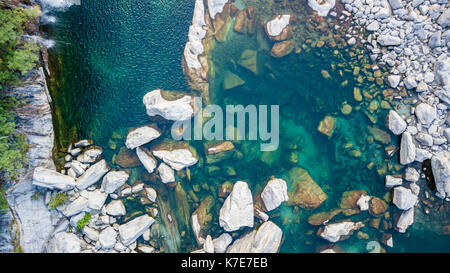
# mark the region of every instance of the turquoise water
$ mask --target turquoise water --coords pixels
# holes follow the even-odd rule
[[[384,148],[389,145],[396,145],[397,139],[391,134],[391,140],[383,143],[373,139],[366,127],[373,126],[385,131],[384,118],[388,110],[379,106],[372,113],[368,109],[369,102],[375,101],[379,104],[385,99],[381,93],[386,87],[369,80],[365,73],[361,83],[353,74],[355,66],[363,67],[368,57],[364,52],[351,56],[348,47],[312,47],[308,40],[315,41],[324,34],[319,31],[306,31],[306,24],[310,23],[307,12],[302,5],[292,7],[298,16],[294,38],[301,51],[280,59],[272,58],[269,53],[271,43],[265,37],[260,27],[254,35],[238,34],[230,29],[226,43],[216,43],[210,57],[213,67],[210,77],[212,102],[220,105],[233,104],[280,105],[280,147],[277,151],[265,154],[259,151],[259,143],[250,141],[235,142],[236,149],[245,155],[241,160],[226,160],[216,164],[206,164],[203,156],[203,142],[192,142],[201,157],[200,163],[191,169],[191,181],[182,176],[177,189],[168,189],[161,183],[145,176],[142,167],[133,167],[131,183],[143,181],[156,187],[160,197],[159,205],[160,215],[171,214],[177,220],[174,225],[157,216],[162,236],[153,235],[165,251],[190,251],[196,248],[188,220],[201,199],[207,196],[214,196],[213,221],[209,231],[214,238],[223,233],[218,224],[218,212],[223,201],[217,195],[220,185],[227,181],[243,180],[248,182],[253,193],[260,192],[270,176],[284,177],[292,167],[299,166],[307,170],[329,197],[317,210],[310,211],[282,205],[279,210],[270,213],[272,219],[283,229],[285,238],[280,252],[313,252],[328,243],[315,235],[317,229],[305,221],[311,214],[336,208],[343,191],[365,189],[368,194],[382,198],[387,192],[384,188],[384,175],[403,171],[395,158],[386,158]],[[76,132],[78,138],[90,138],[105,150],[105,158],[118,169],[114,159],[123,145],[123,137],[130,128],[150,123],[141,99],[147,92],[157,88],[172,90],[190,91],[182,73],[181,60],[192,15],[193,1],[166,0],[160,1],[122,1],[83,1],[82,6],[73,6],[64,12],[56,12],[57,23],[49,27],[49,34],[58,42],[52,52],[51,66],[52,70],[51,86],[55,104],[58,143],[63,147],[68,146],[70,131]],[[409,235],[401,235],[391,229],[386,231],[394,234],[395,247],[387,252],[448,251],[449,237],[440,236],[413,225]],[[367,225],[361,231],[369,235],[369,240],[357,238],[356,234],[349,239],[337,244],[348,252],[366,252],[366,243],[371,240],[379,240],[381,233]],[[258,75],[254,74],[239,64],[244,49],[257,51]],[[328,114],[336,118],[336,127],[331,139],[317,131],[318,124]],[[230,90],[222,90],[225,71],[232,72],[244,80],[246,84]],[[127,200],[128,218],[146,209],[136,200]],[[356,101],[353,94],[355,86],[374,98]],[[342,219],[365,220],[370,219],[369,213],[365,212],[351,217],[337,216],[336,220]],[[261,16],[281,10],[275,5],[259,11]],[[349,115],[341,114],[341,108],[344,103],[351,105],[353,109]],[[321,70],[327,70],[332,79],[324,79]],[[390,205],[389,211],[392,216],[398,212]],[[243,8],[244,2],[238,0],[237,5]],[[298,162],[290,161],[292,157],[298,157]]]

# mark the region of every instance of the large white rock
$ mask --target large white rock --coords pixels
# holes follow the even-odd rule
[[[106,206],[106,212],[108,215],[115,216],[121,216],[126,215],[126,210],[122,200],[113,200],[107,205]]]
[[[49,253],[79,253],[81,250],[81,241],[78,237],[78,236],[72,233],[62,232],[55,234],[50,240],[46,248],[46,252]]]
[[[161,159],[162,160],[172,168],[176,170],[177,171],[179,171],[187,167],[189,167],[197,163],[198,159],[187,149],[175,149],[171,151],[166,150],[154,151],[153,150],[153,155]]]
[[[88,192],[87,197],[88,195],[88,207],[93,210],[100,210],[103,206],[107,198],[108,194],[98,189],[93,191]]]
[[[402,135],[400,147],[400,162],[402,165],[406,165],[413,162],[415,160],[416,156],[416,148],[412,137],[409,133],[405,131]]]
[[[441,198],[450,197],[450,152],[441,152],[440,154],[436,155],[431,158],[431,166],[436,186],[437,196]]]
[[[345,222],[334,223],[325,225],[325,227],[319,235],[326,240],[333,243],[340,241],[342,236],[343,237],[351,235],[353,231],[358,229],[362,226],[360,222],[356,223],[349,221],[343,221]]]
[[[185,96],[179,99],[171,101],[164,99],[161,94],[161,90],[157,89],[146,94],[143,99],[143,102],[146,108],[147,114],[151,117],[159,115],[160,116],[167,120],[177,121],[181,121],[190,119],[194,115],[194,110],[192,105],[193,101],[191,96]]]
[[[256,229],[250,232],[238,239],[227,249],[226,253],[274,253],[278,252],[280,247],[282,236],[282,230],[275,224],[271,221],[265,222]]]
[[[126,245],[127,246],[136,241],[136,239],[140,236],[153,224],[154,220],[153,218],[147,215],[142,215],[126,223],[119,226],[119,233],[122,244]]]
[[[164,163],[161,163],[158,168],[158,171],[162,182],[164,183],[168,183],[175,182],[175,177],[174,170]]]
[[[150,126],[144,126],[135,129],[129,132],[127,136],[125,144],[128,149],[133,149],[141,146],[148,143],[157,138],[161,136],[161,133],[156,129]]]
[[[102,182],[102,190],[109,194],[113,193],[127,182],[129,178],[129,174],[125,171],[111,171],[104,176]]]
[[[387,175],[385,178],[385,185],[387,188],[391,188],[393,187],[402,185],[403,180],[402,179],[401,177],[397,177],[392,175]]]
[[[156,167],[157,163],[156,161],[148,150],[144,148],[145,149],[138,147],[136,149],[136,153],[140,161],[143,165],[145,169],[146,169],[149,174],[153,173]]]
[[[114,229],[114,228],[110,226],[101,231],[101,232],[99,235],[99,242],[103,250],[104,249],[111,249],[115,246],[117,239],[117,233]]]
[[[407,124],[403,118],[395,111],[394,110],[390,110],[388,115],[387,118],[387,123],[388,127],[391,131],[393,134],[398,135],[402,134],[405,130],[407,126]]]
[[[75,180],[71,177],[46,168],[41,167],[37,167],[34,171],[33,176],[33,180],[32,184],[34,185],[51,189],[55,189],[65,191],[73,189],[76,185]]]
[[[234,185],[232,191],[225,201],[220,211],[219,222],[220,226],[223,227],[225,231],[235,231],[243,227],[253,227],[254,223],[254,216],[253,199],[252,194],[246,182],[241,181],[237,181]]]
[[[150,187],[145,187],[146,195],[148,199],[152,202],[155,202],[157,197],[157,193],[156,190]]]
[[[426,125],[430,125],[436,118],[437,117],[436,108],[426,103],[420,103],[415,109],[415,114],[420,123]]]
[[[103,152],[101,149],[97,148],[91,148],[93,149],[89,149],[82,154],[78,156],[76,160],[82,163],[94,163],[97,159],[102,153]]]
[[[227,248],[231,243],[233,239],[232,238],[228,233],[223,233],[217,238],[213,240],[214,250],[215,253],[225,253]]]
[[[88,199],[82,196],[79,196],[78,198],[73,201],[63,210],[63,214],[67,217],[69,217],[81,213],[79,212],[87,211],[88,209],[89,202]]]
[[[82,176],[77,179],[76,184],[77,182],[77,187],[79,190],[83,190],[98,182],[110,169],[110,168],[105,160],[101,160],[95,164],[90,167]]]
[[[287,186],[286,182],[282,179],[271,179],[267,184],[261,194],[261,197],[264,203],[265,207],[267,211],[270,211],[276,208],[281,205],[282,202],[288,201]]]
[[[215,19],[216,14],[220,14],[222,12],[225,5],[229,0],[208,0],[207,2],[208,6],[208,10],[211,18],[214,19]]]
[[[83,234],[89,239],[96,242],[99,238],[99,232],[96,230],[86,225],[83,229]]]
[[[413,194],[411,190],[401,186],[399,187],[394,188],[393,195],[393,202],[399,209],[403,210],[407,210],[414,207],[417,202],[417,196]]]
[[[435,78],[437,82],[443,86],[447,86],[450,85],[450,57],[443,53],[438,59],[436,63],[435,64]]]
[[[290,17],[292,16],[288,15],[281,15],[277,16],[273,19],[267,22],[266,27],[267,33],[269,36],[274,37],[280,35],[285,28],[289,25]]]
[[[397,227],[399,232],[401,233],[405,233],[408,227],[414,223],[414,208],[410,208],[410,209],[403,211],[398,220],[396,226]]]
[[[399,85],[401,78],[401,76],[399,75],[389,75],[387,79],[389,84],[392,88],[397,88],[398,84]]]
[[[308,0],[308,4],[310,8],[317,12],[319,16],[327,16],[329,12],[335,5],[336,0]]]
[[[202,66],[198,58],[199,55],[203,53],[204,49],[202,43],[203,38],[205,37],[206,33],[205,13],[203,0],[195,0],[195,4],[194,9],[192,23],[189,28],[188,37],[188,41],[186,44],[184,52],[184,58],[189,69],[201,69]]]

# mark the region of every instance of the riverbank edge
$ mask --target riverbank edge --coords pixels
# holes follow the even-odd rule
[[[6,186],[6,196],[11,210],[0,217],[0,222],[3,228],[0,232],[0,246],[1,252],[16,252],[41,253],[45,244],[50,237],[54,229],[52,222],[52,214],[45,204],[44,192],[32,185],[33,172],[36,167],[45,167],[51,169],[56,169],[53,159],[53,153],[55,138],[52,114],[52,100],[47,85],[46,79],[49,75],[47,50],[41,43],[38,55],[39,60],[36,67],[23,78],[18,86],[10,87],[7,91],[7,95],[20,99],[21,104],[15,111],[17,121],[15,130],[20,134],[24,135],[29,148],[27,152],[27,161],[24,167],[24,172],[14,181],[10,181]],[[41,36],[39,19],[37,20],[36,31],[33,35]],[[36,0],[29,3],[18,3],[27,5],[40,6]]]

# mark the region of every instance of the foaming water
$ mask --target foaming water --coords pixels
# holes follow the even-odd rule
[[[55,41],[50,39],[45,39],[39,36],[35,35],[24,35],[23,38],[27,40],[30,40],[34,42],[42,45],[46,48],[48,49],[52,48],[55,44]]]
[[[45,10],[46,9],[53,9],[64,10],[72,6],[73,5],[80,5],[82,0],[41,0],[41,3]]]

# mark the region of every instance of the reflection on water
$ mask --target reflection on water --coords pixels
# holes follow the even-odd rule
[[[209,231],[214,239],[224,231],[218,226],[218,212],[224,200],[218,193],[221,186],[228,181],[244,180],[248,182],[254,195],[261,191],[270,176],[283,177],[290,183],[287,173],[294,165],[306,169],[327,195],[328,199],[317,209],[313,211],[285,205],[270,213],[271,219],[283,229],[285,238],[281,252],[313,252],[327,243],[315,235],[317,228],[308,224],[306,220],[311,214],[336,208],[344,191],[353,190],[364,190],[370,195],[387,199],[383,175],[402,172],[397,160],[386,156],[385,149],[397,144],[397,139],[385,131],[384,118],[389,108],[392,97],[370,67],[367,54],[360,50],[351,50],[330,35],[327,26],[308,28],[311,17],[302,5],[293,6],[298,18],[295,32],[296,50],[287,57],[276,59],[269,55],[271,45],[260,26],[254,35],[240,34],[230,30],[226,42],[216,43],[210,57],[213,67],[210,76],[213,102],[220,105],[233,104],[280,105],[280,148],[273,152],[261,152],[259,143],[252,141],[235,142],[235,155],[217,163],[209,163],[204,157],[204,142],[191,141],[201,158],[199,163],[187,173],[179,173],[177,186],[169,188],[152,176],[146,175],[142,167],[128,167],[131,171],[130,184],[144,182],[157,188],[159,216],[151,234],[166,251],[192,251],[197,247],[189,222],[190,215],[208,195],[214,199],[211,211],[212,219]],[[50,34],[57,42],[51,62],[52,76],[50,83],[55,103],[55,115],[59,148],[67,147],[71,138],[90,138],[105,149],[105,158],[118,169],[117,155],[124,144],[124,137],[130,128],[150,123],[141,100],[145,93],[156,88],[188,91],[181,68],[181,59],[192,15],[193,1],[166,0],[154,1],[83,1],[82,6],[74,6],[62,13],[56,11],[57,23],[49,27]],[[366,226],[362,230],[370,239],[361,239],[356,235],[338,244],[347,252],[366,252],[366,243],[371,240],[379,240],[381,232],[369,226],[370,215],[366,212],[352,216],[350,219],[366,221]],[[425,251],[391,229],[392,217],[385,220],[388,231],[394,233],[395,251]],[[126,219],[150,211],[152,205],[142,205],[139,199],[128,198]],[[333,116],[336,125],[331,138],[317,131],[319,123],[327,115]],[[224,90],[231,73],[241,78],[241,84],[235,88]],[[257,10],[261,19],[281,9],[278,5]],[[434,239],[436,246],[430,251],[437,251],[446,245],[431,236],[416,236],[424,241]],[[244,1],[236,1],[237,7],[244,7]],[[350,218],[340,214],[335,220]],[[160,127],[167,132],[168,128],[166,123]],[[167,214],[171,215],[173,222],[167,221]],[[392,216],[396,210],[390,207],[389,212]]]

